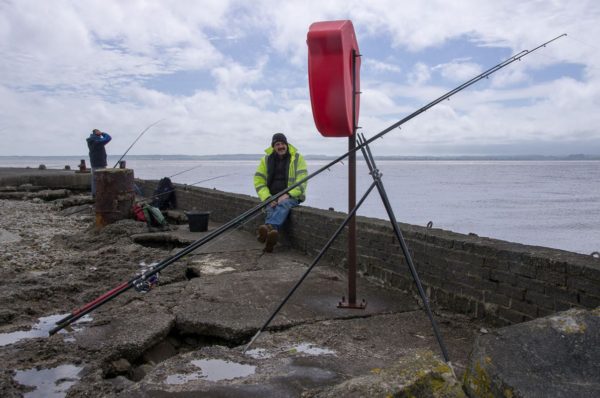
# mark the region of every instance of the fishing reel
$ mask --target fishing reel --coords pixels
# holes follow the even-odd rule
[[[142,275],[141,277],[137,279],[133,282],[133,286],[137,292],[141,293],[145,293],[149,291],[153,288],[158,285],[159,281],[159,274],[158,272],[146,278]]]

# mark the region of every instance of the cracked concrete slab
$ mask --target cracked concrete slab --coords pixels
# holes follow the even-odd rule
[[[151,397],[172,396],[256,397],[261,396],[294,397],[301,396],[311,397],[356,396],[386,396],[390,394],[445,391],[447,395],[423,395],[428,396],[464,397],[460,385],[454,377],[450,368],[439,359],[439,349],[431,331],[427,317],[420,311],[375,316],[371,317],[317,322],[296,326],[285,331],[265,333],[245,355],[241,347],[231,348],[216,346],[203,348],[168,360],[155,367],[142,382],[126,390],[124,396],[147,396]],[[472,328],[464,327],[457,329],[456,325],[442,324],[441,330],[447,339],[450,352],[457,362],[464,363],[467,355],[463,339],[472,340],[477,332]]]
[[[229,340],[241,340],[251,335],[262,326],[306,270],[306,266],[295,266],[277,269],[209,276],[192,280],[187,286],[184,293],[189,299],[174,309],[178,329],[184,332],[208,335],[216,335]],[[356,297],[368,299],[366,309],[350,309],[336,308],[347,287],[345,279],[337,270],[316,267],[294,294],[270,325],[271,328],[280,328],[317,320],[362,317],[383,313],[411,311],[418,308],[414,299],[407,295],[382,289],[368,284],[359,284]]]
[[[165,338],[173,326],[175,317],[157,306],[151,306],[141,300],[132,300],[117,310],[112,310],[108,318],[99,313],[92,323],[74,336],[77,345],[80,349],[99,352],[105,357],[135,359],[148,348]]]
[[[393,370],[393,364],[416,348],[439,351],[426,316],[412,296],[375,285],[362,278],[358,279],[358,299],[367,299],[366,310],[337,309],[336,304],[347,291],[346,272],[325,263],[319,264],[275,320],[272,327],[257,340],[248,355],[241,354],[243,347],[297,281],[313,259],[280,245],[273,254],[262,254],[262,246],[250,232],[234,231],[180,260],[161,272],[159,285],[145,294],[130,289],[93,312],[89,321],[68,332],[53,336],[28,338],[3,347],[0,356],[6,370],[49,369],[68,364],[83,367],[79,381],[69,389],[69,396],[291,396],[325,394],[340,385],[376,368]],[[157,232],[156,245],[142,246],[132,241],[131,236],[147,230],[146,224],[125,219],[100,231],[94,230],[92,217],[60,217],[53,205],[6,201],[15,214],[35,215],[36,227],[32,232],[30,218],[18,217],[7,230],[36,238],[5,245],[18,249],[2,269],[6,308],[0,310],[1,332],[8,334],[25,330],[40,318],[78,308],[150,266],[170,257],[181,243],[171,244],[168,239],[176,239],[180,242],[197,241],[203,233],[190,233],[182,226],[166,240]],[[453,360],[461,363],[478,329],[467,318],[436,316]],[[207,370],[189,361],[220,359],[255,366],[255,384],[247,377],[234,378],[229,381],[192,380],[194,372]],[[0,396],[19,396],[31,388],[13,381],[14,371],[0,371]]]

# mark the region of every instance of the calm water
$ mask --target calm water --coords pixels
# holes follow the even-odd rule
[[[383,180],[398,221],[425,226],[430,220],[435,227],[527,244],[545,246],[587,254],[600,250],[600,161],[379,161],[378,166],[383,174]],[[126,159],[128,168],[132,168],[137,178],[154,179],[172,175],[191,168],[197,168],[171,178],[174,182],[191,184],[218,176],[225,176],[195,185],[255,196],[252,179],[258,161],[147,160],[132,157]],[[307,206],[345,211],[347,207],[347,162],[335,166],[309,181]],[[0,157],[0,167],[37,167],[41,162],[50,168],[61,168],[68,164],[75,170],[80,158],[22,158]],[[377,192],[373,191],[358,214],[372,217],[387,218]],[[359,161],[357,167],[357,200],[361,196],[372,181],[364,162]],[[309,172],[322,167],[328,161],[308,161]],[[117,157],[108,162],[114,165]]]

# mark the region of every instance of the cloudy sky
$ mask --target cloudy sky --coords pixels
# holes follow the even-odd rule
[[[362,56],[360,125],[367,136],[371,136],[491,66],[520,51],[530,49],[565,32],[568,36],[508,67],[391,132],[372,146],[375,155],[600,154],[600,1],[531,1],[515,0],[477,1],[327,1],[216,0],[176,1],[86,1],[0,0],[0,155],[86,155],[85,137],[96,127],[114,136],[108,152],[121,155],[146,127],[159,120],[134,147],[129,154],[186,154],[191,155],[259,153],[268,145],[272,132],[283,132],[306,154],[342,154],[347,146],[347,139],[321,137],[314,126],[308,89],[306,35],[311,22],[344,19],[353,20]]]

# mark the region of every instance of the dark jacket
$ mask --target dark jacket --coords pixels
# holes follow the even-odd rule
[[[108,133],[103,133],[99,136],[93,133],[86,139],[89,150],[90,163],[92,168],[105,167],[107,166],[107,155],[104,147],[107,143],[111,141],[111,137]]]

